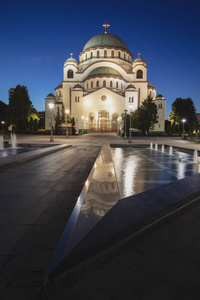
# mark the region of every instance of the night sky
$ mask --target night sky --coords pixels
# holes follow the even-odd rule
[[[44,110],[45,104],[44,98],[63,80],[63,64],[73,51],[73,58],[78,59],[79,55],[87,41],[95,35],[104,32],[102,25],[106,20],[110,25],[108,32],[118,35],[127,45],[133,55],[133,59],[137,58],[137,53],[141,52],[141,56],[147,63],[147,78],[157,89],[157,93],[161,92],[166,99],[166,120],[171,110],[171,105],[177,97],[187,98],[191,97],[194,102],[196,109],[200,114],[200,27],[200,0],[185,1],[169,0],[92,1],[37,0],[33,1],[29,0],[23,1],[0,0],[0,100],[8,104],[8,91],[10,87],[14,87],[18,84],[27,86],[32,103],[38,111]]]

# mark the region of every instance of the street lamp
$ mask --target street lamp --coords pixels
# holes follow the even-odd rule
[[[127,110],[126,109],[124,110],[125,114],[125,128],[124,139],[126,139],[126,118]]]
[[[88,118],[86,118],[86,130],[89,129],[88,126]]]
[[[68,132],[68,118],[69,110],[67,109],[65,110],[66,116],[66,138],[68,138],[69,137]]]
[[[184,133],[184,124],[186,121],[186,119],[183,119],[181,120],[183,124],[183,135]]]
[[[1,121],[1,122],[3,129],[2,133],[4,133],[4,126],[5,122],[3,121]]]
[[[53,103],[49,103],[49,107],[51,111],[51,133],[50,142],[54,142],[53,136],[52,123],[52,116],[53,118],[52,113],[54,106],[54,104]]]
[[[84,120],[84,116],[82,116],[82,135],[83,133],[83,126]]]
[[[131,109],[132,103],[129,103],[130,109],[130,121],[129,134],[129,143],[131,143]]]

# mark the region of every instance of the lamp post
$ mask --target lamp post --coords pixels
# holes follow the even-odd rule
[[[129,134],[129,143],[131,143],[131,109],[132,103],[129,104],[130,108],[130,121]]]
[[[126,109],[124,110],[125,114],[125,128],[124,139],[126,139],[126,118],[127,110]]]
[[[183,127],[183,135],[184,133],[184,124],[186,121],[186,119],[182,119]]]
[[[86,118],[86,130],[89,129],[88,126],[88,118]]]
[[[52,119],[53,115],[52,117],[52,111],[54,107],[54,104],[53,103],[49,103],[49,107],[51,111],[51,133],[50,142],[54,142],[53,136],[52,123]]]
[[[67,109],[65,110],[66,116],[66,138],[68,138],[69,137],[68,132],[68,118],[69,110]]]
[[[83,126],[84,120],[84,116],[80,117],[82,118],[82,135],[83,133]]]
[[[1,123],[3,128],[2,133],[4,133],[4,126],[5,122],[3,121],[1,121]]]

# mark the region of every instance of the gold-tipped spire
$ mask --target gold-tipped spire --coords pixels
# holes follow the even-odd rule
[[[73,53],[70,53],[71,57],[72,59],[73,57],[72,58],[73,54]]]
[[[142,54],[138,53],[138,58],[140,58],[140,55]]]
[[[107,23],[107,22],[106,20],[105,24],[101,25],[104,27],[105,27],[105,33],[107,33],[107,28],[111,26]]]

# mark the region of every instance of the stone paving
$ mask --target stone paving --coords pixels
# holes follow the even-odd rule
[[[71,137],[67,139],[63,137],[56,137],[53,144],[72,145],[71,147],[33,159],[25,162],[18,160],[18,164],[5,167],[0,169],[0,296],[3,300],[42,299],[41,289],[43,281],[42,276],[63,231],[86,179],[99,152],[100,148],[104,143],[127,144],[128,140],[123,139],[114,134],[89,134],[78,137]],[[144,237],[135,245],[133,245],[97,270],[91,270],[91,274],[79,280],[76,284],[62,291],[52,299],[143,299],[198,299],[195,295],[200,292],[200,205],[197,201],[196,206],[189,208],[174,219],[161,226]],[[200,150],[199,144],[192,143],[176,138],[135,138],[131,143],[142,144],[156,143]],[[22,135],[17,137],[20,143],[40,144],[49,143],[49,136],[28,136]]]

